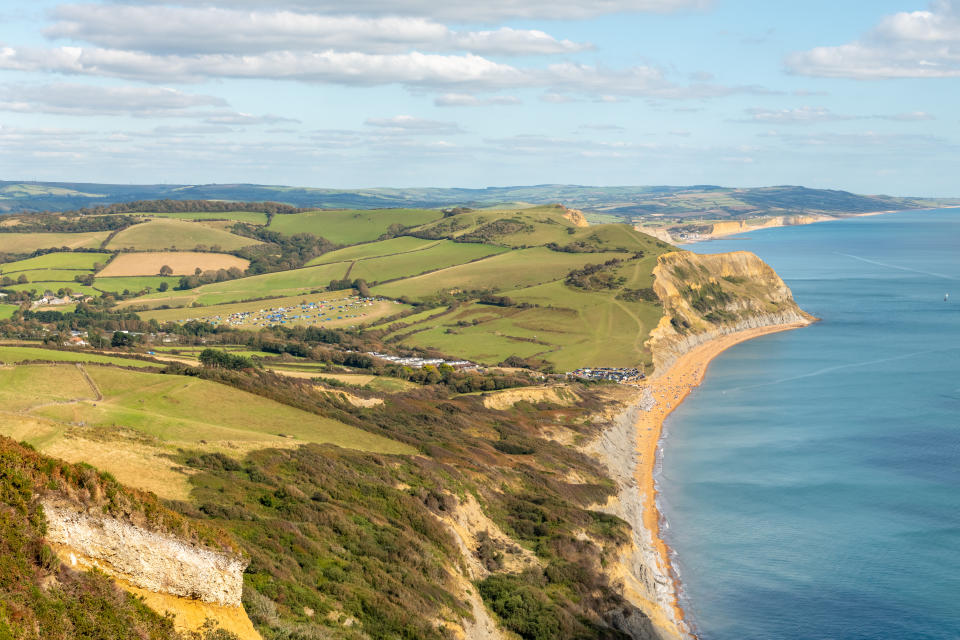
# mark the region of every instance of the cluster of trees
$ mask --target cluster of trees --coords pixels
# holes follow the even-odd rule
[[[225,351],[217,349],[207,348],[202,351],[199,356],[199,360],[202,366],[210,368],[220,368],[232,370],[240,370],[254,368],[255,364],[250,358]]]
[[[83,217],[76,215],[62,214],[58,213],[52,214],[22,214],[17,216],[19,224],[8,226],[0,226],[0,233],[52,232],[59,233],[74,233],[104,231],[119,231],[139,222],[135,217],[124,215]]]
[[[493,243],[498,237],[520,233],[529,233],[534,231],[534,226],[520,219],[510,218],[497,220],[481,226],[474,230],[465,234],[453,238],[454,242],[471,243]]]
[[[565,284],[569,286],[585,290],[615,289],[622,286],[627,279],[614,273],[615,268],[624,263],[623,259],[615,258],[600,264],[588,264],[578,269],[573,270],[566,275]]]
[[[352,288],[357,290],[360,296],[365,297],[372,297],[372,294],[365,279],[357,279],[353,280],[347,279],[335,279],[330,281],[328,288],[329,291],[334,291],[350,289]]]
[[[253,245],[239,249],[232,253],[250,261],[247,276],[299,268],[305,265],[310,260],[340,247],[319,236],[307,233],[286,235],[261,227],[244,223],[237,223],[230,228],[233,233],[258,240],[265,244]]]
[[[186,200],[162,199],[129,202],[83,208],[57,215],[96,215],[134,213],[169,213],[192,212],[222,212],[243,211],[264,213],[268,215],[298,213],[307,210],[284,204],[273,202],[236,202],[216,200]]]
[[[425,239],[441,239],[451,237],[454,232],[468,228],[468,223],[461,219],[456,217],[452,217],[441,220],[430,227],[422,230],[408,232],[408,235]]]
[[[638,302],[643,301],[647,302],[660,303],[660,300],[655,291],[649,287],[644,288],[634,289],[625,289],[616,297],[619,299],[630,302]]]
[[[174,289],[183,290],[192,289],[202,285],[207,284],[226,281],[240,278],[244,276],[244,271],[235,266],[228,269],[211,270],[203,271],[198,268],[195,271],[194,275],[181,277],[178,284]],[[160,291],[167,290],[164,286]],[[161,283],[161,287],[167,283]]]
[[[483,374],[476,372],[462,372],[447,364],[442,364],[438,366],[428,365],[419,368],[397,365],[391,365],[380,369],[380,372],[408,381],[423,385],[444,385],[457,393],[469,393],[483,391],[493,391],[518,387],[529,386],[533,383],[528,377],[502,374]]]
[[[10,286],[16,284],[26,284],[30,282],[26,274],[21,273],[15,278],[11,276],[5,275],[0,278],[0,286]]]

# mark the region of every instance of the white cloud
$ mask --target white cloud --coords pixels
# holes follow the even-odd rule
[[[798,108],[775,110],[759,108],[755,108],[744,110],[749,117],[743,122],[782,125],[810,125],[824,122],[854,120],[876,119],[902,122],[923,121],[936,119],[930,114],[922,111],[894,114],[848,115],[835,113],[824,107],[812,107],[807,106]]]
[[[413,49],[432,52],[461,51],[494,55],[526,55],[571,53],[587,49],[592,45],[557,39],[542,31],[504,27],[485,31],[455,31],[430,19],[418,17],[377,17],[337,16],[297,13],[289,11],[252,12],[212,7],[125,6],[86,4],[60,6],[55,11],[56,23],[45,32],[47,36],[91,43],[99,47],[164,54],[255,54],[276,51],[354,51],[370,53],[401,53]]]
[[[701,9],[710,5],[712,0],[594,0],[587,2],[579,0],[489,0],[478,2],[471,0],[449,0],[443,3],[432,0],[352,0],[348,4],[338,0],[232,0],[231,6],[238,8],[277,8],[333,15],[346,13],[364,15],[428,16],[436,19],[467,22],[493,22],[514,18],[581,19],[607,14],[655,12],[660,13],[691,9]],[[204,6],[208,4],[208,0],[180,0],[179,4],[186,6]],[[139,4],[155,4],[166,0],[143,0]]]
[[[874,116],[881,119],[904,122],[927,121],[934,120],[937,118],[929,113],[921,111],[915,111],[883,116]]]
[[[55,72],[66,74],[103,76],[159,83],[174,82],[198,82],[210,79],[235,78],[285,80],[358,86],[378,86],[395,84],[430,90],[444,90],[459,93],[531,88],[542,88],[550,91],[542,100],[554,102],[569,101],[570,94],[597,97],[604,101],[615,101],[618,97],[637,96],[671,99],[693,99],[717,97],[740,93],[762,94],[770,92],[755,86],[734,87],[706,84],[680,85],[668,80],[661,69],[646,66],[612,69],[569,62],[551,64],[544,68],[520,68],[473,54],[447,55],[413,52],[398,54],[372,54],[357,52],[271,52],[249,56],[230,54],[162,55],[124,50],[65,46],[51,49],[5,47],[0,50],[0,69]]]
[[[913,153],[928,153],[934,151],[956,150],[957,145],[939,136],[864,131],[851,133],[824,132],[820,133],[798,134],[770,131],[760,135],[761,137],[776,139],[792,148],[800,146],[834,150],[840,149],[868,154],[882,153],[886,155]]]
[[[937,0],[925,11],[901,12],[884,17],[879,24],[858,41],[837,46],[823,46],[790,55],[786,60],[787,69],[798,75],[868,79],[895,78],[945,78],[960,77],[960,0]]]
[[[836,114],[824,107],[805,107],[776,110],[755,108],[746,110],[750,122],[769,124],[813,124],[822,122],[853,119],[849,116]]]
[[[446,135],[464,133],[459,125],[453,122],[430,120],[407,115],[399,115],[388,118],[369,118],[365,121],[366,125],[379,128],[385,132],[421,135]]]
[[[502,96],[480,97],[472,94],[464,93],[445,93],[435,98],[434,105],[442,107],[464,107],[506,105],[516,105],[521,104],[521,100],[513,96]]]
[[[4,85],[0,102],[0,110],[30,113],[35,112],[56,114],[90,116],[111,115],[131,115],[141,117],[186,117],[203,114],[198,108],[228,106],[224,99],[215,96],[191,94],[174,89],[150,87],[105,87],[68,83],[43,85]]]

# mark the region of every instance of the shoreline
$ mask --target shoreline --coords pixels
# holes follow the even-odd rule
[[[819,214],[825,216],[818,219],[795,224],[780,224],[758,225],[750,229],[728,233],[721,233],[693,240],[674,243],[679,247],[706,242],[716,239],[729,237],[752,232],[753,231],[777,228],[782,228],[788,226],[803,226],[826,222],[830,222],[859,217],[866,217],[897,213],[960,208],[960,205],[946,205],[939,207],[933,207],[926,209],[899,209],[839,215]]]
[[[658,570],[672,582],[671,611],[665,613],[675,621],[680,637],[696,637],[690,629],[679,601],[680,587],[679,578],[671,563],[671,550],[661,537],[661,524],[663,519],[658,502],[658,490],[655,479],[664,421],[703,380],[711,361],[725,350],[739,343],[766,335],[804,327],[810,324],[800,322],[755,328],[720,336],[698,346],[681,356],[666,370],[658,372],[637,387],[650,393],[656,402],[649,410],[640,409],[636,422],[636,430],[634,479],[641,494],[643,507],[642,520],[644,528],[649,532],[657,559]]]

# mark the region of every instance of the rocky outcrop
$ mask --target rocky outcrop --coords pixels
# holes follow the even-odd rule
[[[70,502],[49,498],[41,501],[47,521],[47,540],[62,550],[71,564],[98,569],[111,576],[142,589],[229,607],[241,607],[242,575],[247,563],[244,559],[184,542],[174,537],[158,533],[94,511],[88,511]]]
[[[791,291],[773,269],[754,254],[744,251],[720,254],[702,255],[684,251],[678,251],[661,255],[654,270],[654,289],[664,308],[664,315],[646,343],[653,353],[655,369],[661,371],[669,367],[677,358],[696,346],[719,336],[764,326],[811,323],[816,319],[801,310],[793,299]]]
[[[562,216],[571,222],[576,227],[586,227],[590,226],[588,221],[581,210],[566,208],[568,207],[562,207],[565,212]]]

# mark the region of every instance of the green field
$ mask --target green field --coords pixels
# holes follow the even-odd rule
[[[177,250],[192,250],[201,245],[211,249],[218,246],[220,250],[228,251],[258,243],[254,239],[242,237],[222,230],[206,227],[202,223],[170,219],[145,222],[132,226],[118,233],[110,242],[107,248],[113,250],[127,249],[137,251],[157,251],[166,249]]]
[[[0,233],[0,253],[24,254],[33,252],[38,249],[43,249],[67,247],[72,249],[81,248],[99,248],[110,233],[106,231],[100,232],[72,233]]]
[[[56,293],[61,289],[70,289],[73,293],[96,296],[100,293],[94,288],[80,284],[74,281],[40,281],[36,282],[29,282],[25,284],[12,284],[4,288],[17,291],[33,291],[37,296],[41,296],[46,289]]]
[[[212,443],[222,444],[252,442],[260,446],[270,442],[286,445],[289,438],[304,442],[327,443],[349,448],[386,453],[413,453],[410,447],[383,437],[258,396],[202,379],[122,370],[91,365],[85,369],[105,399],[96,403],[82,402],[76,405],[48,404],[51,398],[86,400],[91,397],[91,387],[76,381],[73,367],[23,366],[0,371],[0,389],[10,389],[7,399],[20,398],[18,408],[33,406],[31,414],[62,422],[82,422],[91,427],[121,426],[178,446],[196,447]],[[29,392],[33,388],[42,389],[43,395],[39,397]],[[61,379],[70,380],[70,384],[57,382]]]
[[[14,262],[0,264],[0,274],[9,274],[21,271],[42,270],[76,270],[86,272],[92,271],[96,263],[105,264],[113,254],[106,253],[82,252],[57,252],[34,257]]]
[[[117,293],[126,290],[133,292],[137,292],[149,288],[156,290],[162,282],[166,282],[171,289],[179,283],[179,277],[143,276],[122,276],[120,277],[99,277],[94,280],[93,288],[105,292]]]
[[[333,265],[325,265],[260,275],[201,286],[194,289],[152,294],[126,302],[124,306],[145,304],[153,308],[165,304],[171,306],[186,306],[195,302],[206,306],[272,297],[280,297],[307,294],[314,290],[324,290],[331,281],[343,278],[349,265],[341,263]]]
[[[86,270],[46,269],[33,269],[29,270],[1,274],[16,280],[21,276],[27,278],[28,282],[53,282],[66,283],[74,283],[77,275],[81,276],[92,273],[92,271]]]
[[[421,250],[439,244],[440,240],[427,240],[406,236],[402,236],[397,238],[381,241],[366,243],[348,247],[327,253],[314,259],[307,263],[308,266],[350,261],[361,259],[391,255]]]
[[[267,224],[267,215],[259,212],[241,211],[231,211],[229,212],[157,212],[137,213],[136,215],[145,217],[174,219],[185,220],[227,220],[239,222],[243,222],[262,226]]]
[[[10,319],[15,312],[16,312],[19,307],[19,305],[5,304],[0,303],[0,320]]]
[[[442,292],[457,290],[489,290],[502,291],[535,285],[555,280],[562,277],[571,270],[587,264],[600,262],[614,258],[627,258],[628,254],[615,253],[595,254],[579,254],[555,252],[542,247],[512,251],[474,262],[378,286],[373,289],[374,293],[391,297],[407,296],[420,299]]]
[[[442,241],[425,249],[389,256],[365,259],[356,261],[349,273],[349,280],[363,279],[369,282],[382,282],[410,276],[465,263],[506,251],[506,249],[480,244],[455,243],[450,241]]]
[[[385,209],[375,210],[318,211],[295,214],[277,214],[268,227],[272,230],[287,234],[292,234],[305,232],[323,237],[332,242],[340,244],[353,244],[375,240],[386,232],[391,225],[398,224],[408,227],[419,226],[442,217],[442,212],[438,210],[420,209]]]
[[[332,280],[351,279],[366,279],[371,282],[396,279],[467,262],[504,251],[503,248],[477,244],[460,244],[447,241],[432,241],[422,250],[385,257],[320,265],[204,285],[190,290],[155,293],[126,302],[123,306],[144,305],[153,308],[163,305],[179,307],[196,303],[208,306],[276,296],[307,295],[310,291],[325,289]]]
[[[112,364],[123,366],[128,366],[150,368],[160,368],[162,365],[131,358],[125,358],[89,352],[83,350],[71,351],[56,350],[25,346],[12,346],[0,345],[0,362],[7,364],[15,364],[27,361],[49,361],[79,363]]]

